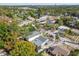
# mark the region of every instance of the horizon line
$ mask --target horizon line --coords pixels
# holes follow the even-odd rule
[[[23,5],[79,5],[79,3],[0,3],[0,5],[18,5],[16,6]]]

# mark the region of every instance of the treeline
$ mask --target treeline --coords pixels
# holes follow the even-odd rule
[[[23,20],[27,18],[29,16],[35,17],[35,12],[37,12],[33,9],[24,9],[16,7],[12,8],[14,7],[0,7],[0,15],[2,15],[10,17],[14,19],[18,18],[16,19],[21,18]]]
[[[26,8],[27,7],[20,8],[22,7],[0,7],[0,15],[5,15],[9,17],[15,18],[19,18],[23,19],[23,20],[29,16],[31,16],[35,18],[37,18],[44,15],[56,15],[54,16],[67,15],[75,16],[79,17],[79,7],[77,6],[45,6],[47,7],[41,6],[34,6],[36,7],[32,6],[31,7],[33,8],[29,9],[28,7]],[[39,9],[39,7],[40,7],[40,8]],[[23,10],[23,8],[24,8],[24,9]]]

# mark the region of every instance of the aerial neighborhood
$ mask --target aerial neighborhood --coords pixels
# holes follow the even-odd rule
[[[63,6],[52,7],[48,6],[44,8],[45,7],[40,6],[39,8],[33,7],[31,9],[29,5],[28,7],[30,8],[24,7],[16,7],[10,6],[12,7],[8,6],[10,7],[1,6],[0,9],[0,56],[75,56],[73,55],[78,56],[79,54],[79,15],[78,17],[79,13],[79,7],[72,6],[62,7]]]

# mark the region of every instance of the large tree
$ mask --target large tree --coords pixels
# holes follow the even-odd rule
[[[14,48],[11,52],[10,50],[10,55],[15,56],[34,56],[36,54],[35,49],[35,44],[34,46],[31,42],[25,41],[17,41],[15,45],[14,44]]]

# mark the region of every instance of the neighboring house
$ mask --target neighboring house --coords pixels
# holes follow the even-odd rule
[[[64,56],[68,56],[70,53],[70,51],[73,51],[72,47],[69,46],[64,44],[59,45],[55,46],[54,46],[47,49],[46,50],[47,53],[51,55]]]
[[[64,32],[66,30],[70,30],[70,28],[66,26],[59,26],[58,29],[59,32]]]
[[[37,38],[41,35],[40,32],[34,31],[30,34],[32,35],[30,35],[25,38],[29,41],[31,41]]]
[[[43,37],[42,34],[36,31],[35,31],[31,34],[33,35],[28,36],[26,39],[31,42],[35,44],[37,47],[37,51],[38,53],[44,50],[43,46],[48,42],[48,39]]]
[[[44,23],[52,24],[56,22],[55,18],[56,20],[56,16],[50,16],[46,15],[41,17],[37,20],[42,24],[46,24]]]
[[[44,50],[45,49],[44,46],[48,44],[46,43],[50,40],[41,36],[39,36],[39,37],[32,41],[37,47],[37,51],[38,53]]]
[[[47,15],[40,17],[38,20],[39,22],[43,22],[47,20],[48,16],[49,15]]]

